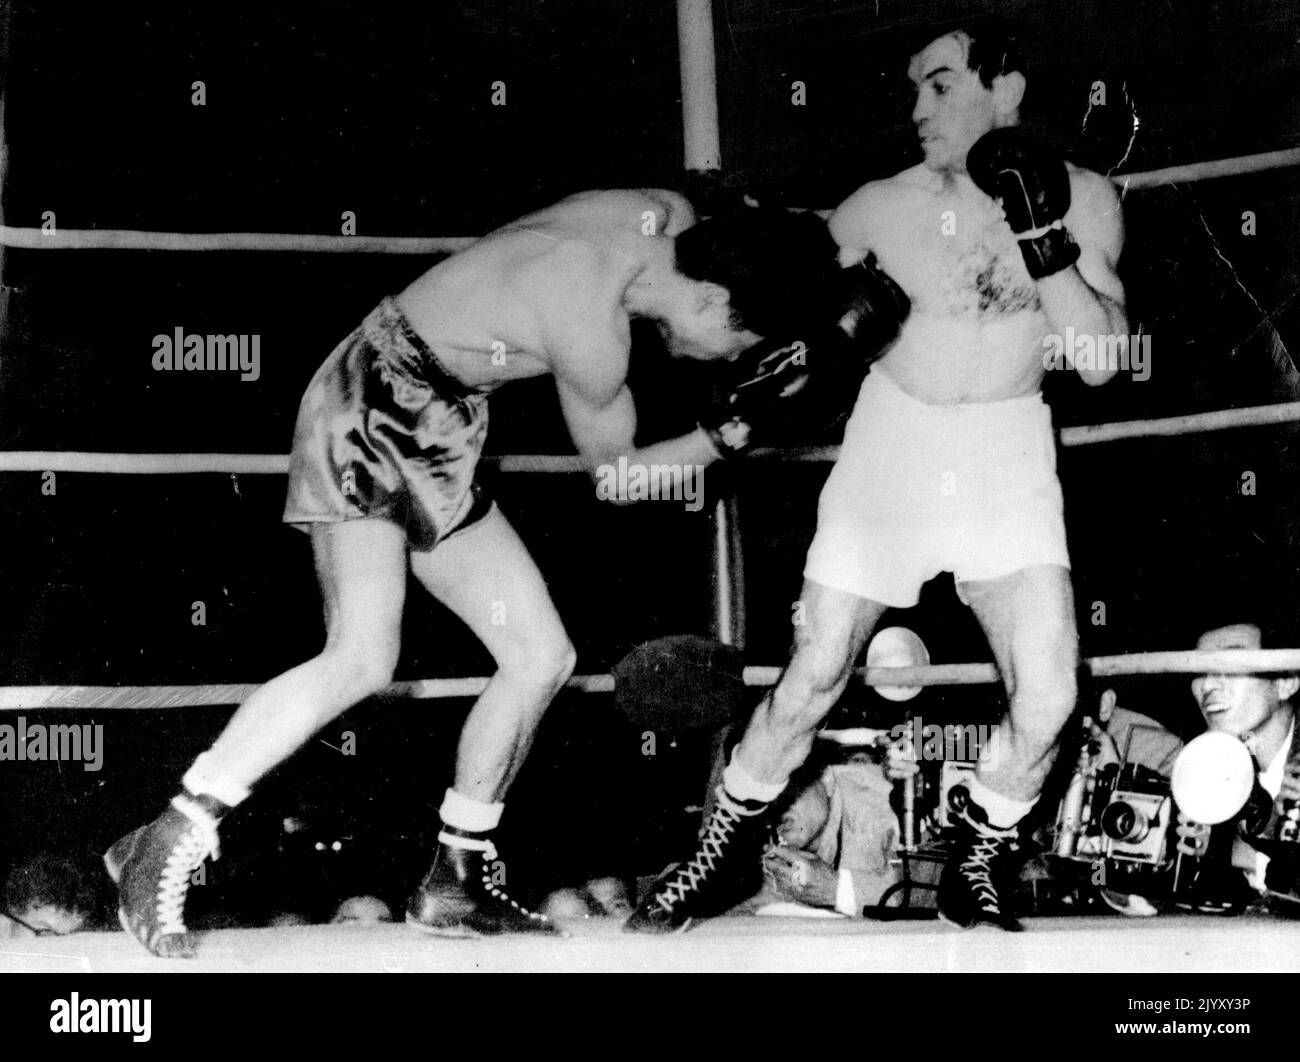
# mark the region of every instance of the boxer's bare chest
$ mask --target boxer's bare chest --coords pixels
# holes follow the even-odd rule
[[[914,191],[900,199],[882,226],[878,254],[884,267],[901,282],[913,300],[915,310],[935,316],[964,319],[975,323],[1040,310],[1040,302],[1035,285],[1025,270],[1017,243],[991,200],[971,195]]]

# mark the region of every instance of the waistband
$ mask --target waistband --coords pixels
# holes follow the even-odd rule
[[[897,407],[913,407],[918,415],[937,420],[960,421],[990,420],[1046,417],[1050,420],[1051,412],[1041,392],[990,401],[943,404],[932,404],[915,397],[903,389],[886,370],[878,365],[871,367],[866,383]]]
[[[469,386],[449,370],[419,335],[391,296],[386,296],[361,324],[361,331],[365,339],[384,357],[400,366],[409,375],[430,385],[439,393],[455,398],[463,398],[483,394],[480,390]]]

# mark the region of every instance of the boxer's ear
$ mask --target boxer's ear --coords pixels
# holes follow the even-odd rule
[[[1280,700],[1289,700],[1300,688],[1300,677],[1294,676],[1288,676],[1283,678],[1276,680],[1276,687],[1278,694]]]
[[[1016,112],[1022,104],[1027,85],[1024,75],[1018,71],[995,76],[992,84],[995,106],[998,112],[1003,115],[1010,115]]]

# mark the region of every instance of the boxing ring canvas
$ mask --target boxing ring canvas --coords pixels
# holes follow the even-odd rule
[[[240,225],[243,205],[217,206],[226,175],[200,172],[198,214],[93,201],[45,213],[30,151],[43,143],[35,123],[11,117],[25,104],[20,73],[3,97],[15,131],[0,144],[0,266],[1,420],[16,427],[0,452],[0,490],[26,524],[12,534],[13,613],[1,629],[0,718],[106,723],[126,715],[167,717],[152,748],[146,721],[127,731],[132,747],[105,760],[136,778],[185,747],[185,712],[200,733],[312,640],[318,620],[305,552],[275,535],[277,496],[288,468],[285,400],[375,286],[408,280],[416,260],[463,249],[500,218],[535,205],[537,190],[505,181],[447,235],[424,235],[427,199],[403,176],[404,211],[377,203],[360,227],[343,191],[319,226],[306,208],[279,227]],[[1092,679],[1162,680],[1161,698],[1196,675],[1300,671],[1300,647],[1197,652],[1185,645],[1194,602],[1229,590],[1275,615],[1288,609],[1269,592],[1300,591],[1300,530],[1293,479],[1300,407],[1295,291],[1254,289],[1260,276],[1280,286],[1297,277],[1294,250],[1253,261],[1251,244],[1224,241],[1251,221],[1284,228],[1296,219],[1300,132],[1273,112],[1254,142],[1226,119],[1223,98],[1207,104],[1210,153],[1187,141],[1197,122],[1153,88],[1110,73],[1136,67],[1141,38],[1097,29],[1102,4],[1081,19],[1095,42],[1118,41],[1108,61],[1070,68],[1083,118],[1081,144],[1099,154],[1128,214],[1149,304],[1163,291],[1177,304],[1178,271],[1155,252],[1169,215],[1200,223],[1180,230],[1175,252],[1211,262],[1213,281],[1188,282],[1195,311],[1208,315],[1206,289],[1235,300],[1230,348],[1207,355],[1194,337],[1164,354],[1162,325],[1184,311],[1149,305],[1159,375],[1176,374],[1182,351],[1199,374],[1146,402],[1142,383],[1099,406],[1063,390],[1058,432],[1079,599],[1085,662]],[[570,939],[425,940],[399,925],[208,930],[199,959],[170,967],[188,972],[713,971],[1294,971],[1300,968],[1300,925],[1253,917],[1232,920],[1170,914],[1144,921],[1094,917],[1029,919],[1025,934],[961,933],[927,922],[722,917],[666,939],[627,936],[608,918],[572,922]],[[586,615],[579,667],[565,693],[608,714],[616,651],[685,625],[745,652],[744,683],[755,700],[780,679],[798,570],[774,571],[811,535],[817,488],[839,453],[835,442],[758,448],[689,528],[678,515],[653,517],[624,555],[608,545],[625,517],[590,517],[577,459],[535,407],[554,398],[535,390],[500,415],[506,447],[540,423],[544,449],[492,452],[484,462],[541,563],[562,611]],[[673,18],[656,16],[641,71],[601,54],[601,77],[625,80],[661,130],[665,107],[679,123],[685,182],[705,191],[748,179],[799,207],[825,210],[884,165],[841,142],[834,159],[866,169],[819,182],[820,166],[759,159],[760,147],[797,142],[788,107],[801,91],[825,89],[772,42],[802,25],[806,52],[858,43],[875,58],[926,16],[891,4],[769,5],[677,0]],[[156,384],[171,397],[130,405],[160,379],[128,358],[201,304],[179,279],[192,267],[229,275],[215,298],[237,306],[245,270],[266,288],[290,270],[303,276],[284,300],[260,295],[267,391],[226,380],[186,393],[183,372]],[[414,715],[484,690],[490,661],[460,632],[441,656],[426,644],[381,699]],[[90,932],[0,948],[0,970],[19,972],[150,971],[163,967],[124,933]],[[90,783],[38,776],[32,766],[4,797],[9,833],[29,847],[60,819],[96,815]],[[956,624],[941,661],[921,667],[859,669],[862,688],[919,685],[979,695],[1000,675]],[[1257,3],[1226,51],[1230,84],[1277,84],[1276,41],[1300,23],[1280,5]],[[512,38],[525,54],[551,33],[539,2],[515,23],[502,4],[467,4],[455,14],[488,42]],[[507,79],[474,87],[517,101],[524,116],[483,132],[494,112],[470,111],[453,130],[487,151],[502,134],[537,124],[547,105]],[[88,354],[77,312],[54,287],[93,288],[103,273],[110,353]],[[221,117],[219,83],[205,85],[213,110],[196,110],[187,92],[160,111],[178,123],[200,113],[216,143],[228,142],[239,118]],[[894,86],[870,104],[883,154],[901,155],[905,109]],[[656,182],[680,175],[678,160],[639,141],[628,162],[607,164],[609,177],[654,160]],[[421,166],[442,132],[414,118],[419,150],[399,147],[400,165]],[[1193,547],[1206,550],[1177,571],[1178,517],[1191,526],[1211,512]],[[341,186],[384,183],[382,163],[350,159]],[[587,34],[619,24],[618,4],[594,26],[568,4],[561,25]],[[1254,29],[1268,44],[1256,83],[1240,73]],[[352,136],[361,125],[342,95],[319,103]],[[329,746],[361,728],[362,705],[319,740]],[[336,47],[346,38],[347,12],[317,16]],[[349,783],[313,761],[313,786],[345,790]],[[1167,138],[1146,149],[1147,98]],[[133,290],[141,302],[161,302],[161,315],[116,308]],[[264,28],[275,47],[297,54],[287,26]],[[425,610],[407,624],[440,631],[448,617]],[[1064,30],[1031,11],[1035,27],[1060,46]],[[460,89],[440,82],[430,95],[454,110]],[[108,820],[122,819],[126,785],[116,781]],[[566,509],[590,521],[595,533],[561,527]],[[397,144],[406,128],[387,113],[377,118]],[[805,476],[796,505],[777,484]],[[171,611],[165,634],[140,617]],[[211,329],[248,333],[236,314]],[[620,45],[633,54],[638,31],[623,26]],[[62,549],[92,557],[87,575]],[[565,131],[592,156],[591,135]],[[102,846],[108,825],[78,840]],[[39,25],[34,7],[7,17]],[[307,301],[318,285],[334,308]],[[936,23],[960,5],[934,4]],[[21,34],[7,44],[21,64]],[[1177,24],[1148,32],[1182,37]],[[1048,97],[1064,113],[1066,89]],[[541,768],[525,784],[547,785]]]
[[[1100,917],[1032,918],[1024,934],[999,934],[993,930],[960,931],[923,922],[872,923],[760,917],[722,918],[670,938],[628,937],[610,919],[568,924],[569,940],[541,941],[518,936],[470,941],[414,939],[406,926],[305,926],[266,930],[220,930],[208,935],[202,956],[179,967],[185,973],[378,973],[401,974],[473,972],[642,973],[1051,973],[1055,972],[1219,974],[1269,970],[1281,973],[1300,971],[1300,928],[1267,920],[1208,920],[1189,915],[1142,921]],[[124,933],[91,933],[30,941],[23,950],[0,954],[0,970],[31,973],[170,972],[177,964],[151,957]]]

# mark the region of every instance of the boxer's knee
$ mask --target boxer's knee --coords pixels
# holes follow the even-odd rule
[[[541,693],[554,692],[561,688],[575,670],[577,657],[576,650],[563,630],[529,644],[525,652],[503,654],[498,661],[498,675],[513,686]]]
[[[1011,697],[1011,720],[1018,741],[1024,742],[1040,752],[1049,749],[1055,745],[1063,728],[1075,709],[1078,694],[1076,677],[1072,671],[1057,671],[1021,679]]]
[[[350,704],[381,692],[392,682],[397,662],[398,647],[380,642],[355,641],[331,646],[318,659],[329,674],[329,680],[340,695],[340,699]]]

